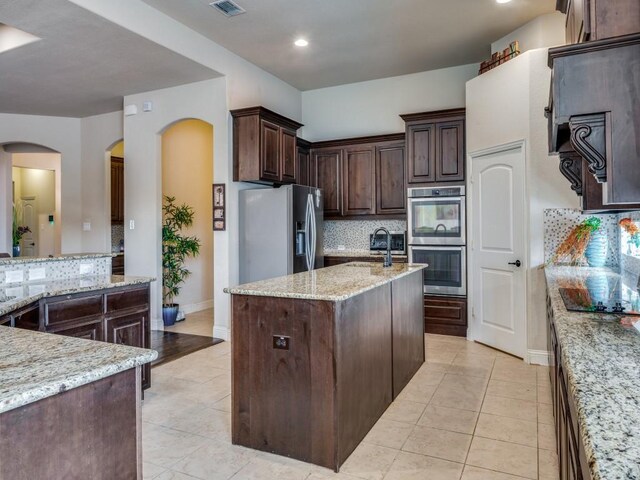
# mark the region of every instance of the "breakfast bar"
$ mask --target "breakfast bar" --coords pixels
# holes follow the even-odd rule
[[[294,458],[337,470],[413,376],[425,359],[424,341],[422,265],[399,264],[388,267],[367,262],[355,262],[252,283],[226,289],[232,296],[232,439],[233,443]]]

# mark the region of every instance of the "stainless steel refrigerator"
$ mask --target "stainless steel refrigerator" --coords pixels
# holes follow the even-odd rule
[[[240,253],[240,283],[245,283],[312,270],[324,266],[323,253],[323,201],[321,189],[299,185],[288,185],[277,188],[242,190],[239,197],[240,235],[239,241]]]

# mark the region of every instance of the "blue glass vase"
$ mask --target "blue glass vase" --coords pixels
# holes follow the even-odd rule
[[[14,245],[13,248],[12,256],[15,258],[15,257],[19,257],[21,252],[20,245]]]
[[[585,257],[589,266],[594,267],[601,267],[605,266],[609,246],[607,234],[602,230],[599,229],[594,232],[591,235],[585,251]]]

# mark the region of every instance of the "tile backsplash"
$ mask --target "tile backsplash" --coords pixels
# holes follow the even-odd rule
[[[111,224],[111,252],[120,252],[120,241],[124,242],[124,224]]]
[[[341,220],[337,221],[324,221],[324,250],[336,250],[342,246],[346,250],[369,250],[369,235],[373,233],[377,228],[382,227],[386,228],[390,231],[406,231],[407,225],[406,221],[402,220]]]
[[[17,262],[7,262],[0,265],[0,284],[58,280],[86,276],[99,276],[111,274],[111,264],[112,258],[108,256],[100,256],[88,255],[84,259],[80,253],[77,258],[36,259],[32,262],[23,257]]]
[[[548,261],[562,242],[577,224],[590,217],[596,217],[602,220],[601,228],[605,230],[609,239],[609,248],[607,256],[606,264],[611,267],[618,267],[620,263],[620,230],[618,224],[618,214],[583,214],[579,209],[545,209],[544,214],[544,241],[545,261]]]
[[[620,234],[620,246],[621,250],[620,255],[620,265],[622,269],[637,275],[640,275],[640,256],[638,248],[630,248],[628,243],[626,234]],[[640,211],[634,211],[632,212],[628,212],[622,213],[617,216],[618,221],[624,218],[630,218],[640,227]]]

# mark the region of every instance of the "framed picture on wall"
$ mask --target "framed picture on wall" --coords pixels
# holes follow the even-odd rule
[[[213,231],[222,231],[226,230],[226,209],[225,188],[225,184],[213,184],[213,189],[212,193],[213,199]]]

